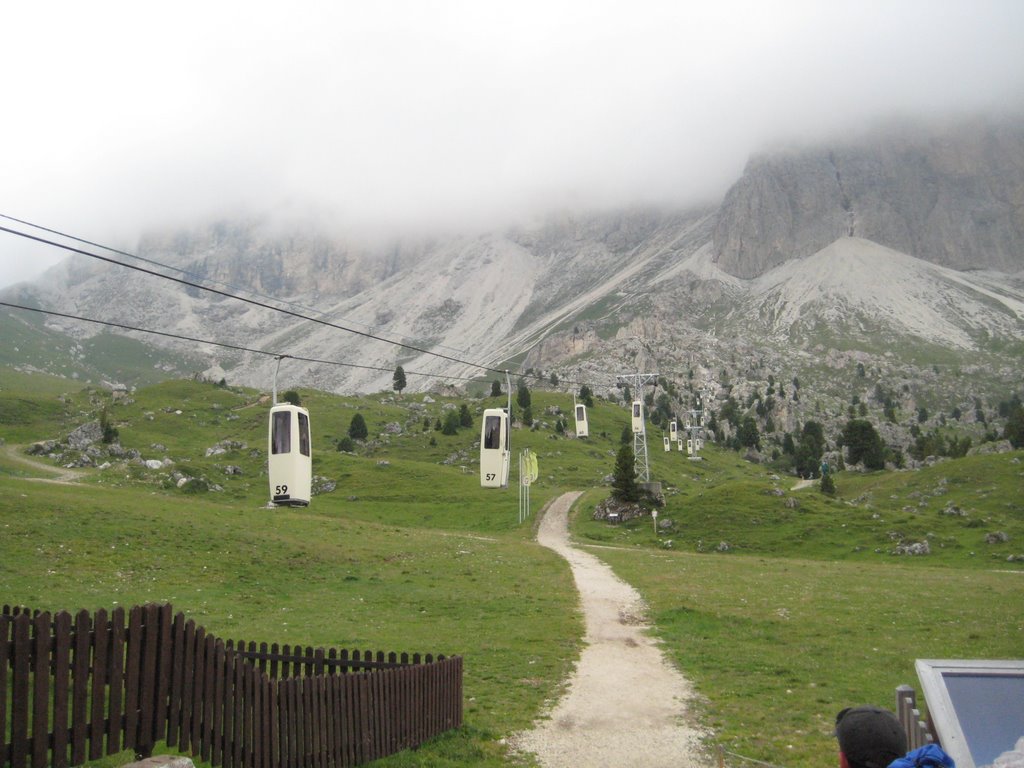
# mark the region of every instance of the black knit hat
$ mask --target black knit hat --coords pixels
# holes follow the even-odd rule
[[[852,768],[886,768],[892,761],[904,756],[907,750],[906,737],[903,729],[895,715],[883,708],[868,705],[844,709],[837,715],[835,732],[840,748]]]

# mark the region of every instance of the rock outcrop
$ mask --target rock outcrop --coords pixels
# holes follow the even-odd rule
[[[1024,269],[1024,124],[1019,120],[976,120],[950,124],[940,129],[880,129],[862,142],[762,155],[751,159],[741,179],[731,188],[720,208],[714,231],[714,260],[725,272],[743,278],[754,278],[791,259],[812,255],[842,236],[861,237],[930,262],[960,270],[985,269],[1013,272]]]

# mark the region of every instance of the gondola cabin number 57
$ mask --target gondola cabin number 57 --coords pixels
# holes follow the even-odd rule
[[[268,441],[268,467],[271,501],[277,506],[307,506],[310,500],[312,471],[309,414],[305,408],[289,404],[278,404],[271,408]]]
[[[499,488],[507,488],[510,464],[510,433],[509,414],[507,410],[496,408],[484,410],[481,430],[480,457],[480,481],[482,487]]]

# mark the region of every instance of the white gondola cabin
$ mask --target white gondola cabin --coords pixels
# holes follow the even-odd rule
[[[632,432],[635,434],[644,433],[644,425],[643,402],[640,400],[635,400],[632,404]]]
[[[677,441],[677,445],[678,451],[682,452],[683,450],[684,441],[680,438]]]
[[[271,407],[268,437],[268,470],[271,500],[276,506],[307,506],[310,500],[312,471],[309,414],[305,408],[289,404],[278,404]]]
[[[686,441],[687,447],[687,455],[693,455],[694,450],[693,439],[689,439]]]
[[[484,409],[481,430],[480,453],[480,487],[499,488],[507,487],[510,463],[510,431],[509,414],[506,409]]]
[[[677,421],[674,420],[670,422],[670,441],[675,442],[678,438],[678,426]]]
[[[666,435],[663,439],[664,451],[668,452],[671,451],[671,439]]]
[[[578,403],[575,407],[576,437],[580,438],[589,436],[589,429],[586,406]]]

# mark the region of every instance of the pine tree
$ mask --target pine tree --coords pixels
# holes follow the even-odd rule
[[[1008,440],[1015,449],[1019,449],[1024,447],[1024,408],[1019,403],[1010,411],[1003,433],[1003,437]]]
[[[361,413],[356,413],[352,418],[348,431],[348,435],[354,440],[365,440],[368,436],[368,429],[364,418]]]
[[[613,473],[612,488],[612,497],[624,502],[634,502],[639,500],[640,491],[635,472],[635,458],[631,443],[623,443],[617,454]]]
[[[746,416],[741,423],[737,435],[741,446],[760,449],[760,437],[756,422],[752,416]]]
[[[393,389],[397,391],[400,396],[402,391],[407,385],[406,376],[402,366],[398,365],[395,370],[393,376]]]
[[[105,407],[101,412],[100,416],[101,438],[102,443],[107,444],[117,443],[119,436],[119,432],[110,422]]]
[[[848,453],[848,459],[851,464],[863,462],[866,468],[874,470],[883,469],[885,464],[884,445],[879,435],[872,424],[868,421],[863,419],[855,419],[849,421],[843,430],[842,439]]]
[[[594,406],[592,389],[584,383],[579,390],[579,399],[582,404],[589,408]]]
[[[491,386],[491,391],[490,393],[491,397],[498,397],[502,394],[500,382],[497,380],[493,380]]]
[[[516,400],[517,404],[523,409],[528,408],[531,404],[531,393],[525,383],[520,382],[517,389]]]
[[[451,410],[446,413],[442,429],[442,434],[449,435],[453,435],[457,434],[460,422],[459,412]]]

